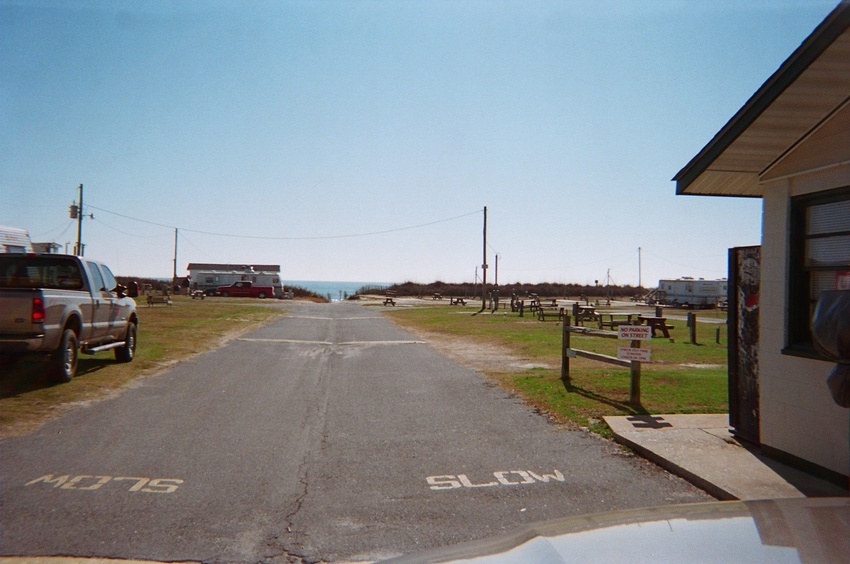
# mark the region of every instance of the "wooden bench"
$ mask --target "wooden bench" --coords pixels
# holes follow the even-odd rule
[[[147,295],[147,306],[151,307],[156,304],[164,304],[170,307],[173,303],[169,295]]]
[[[466,305],[466,301],[465,298],[459,298],[451,297],[450,300],[450,305]]]
[[[537,307],[538,320],[542,321],[546,321],[546,319],[559,321],[563,319],[565,314],[565,311],[563,307],[553,306],[541,306],[543,305]]]

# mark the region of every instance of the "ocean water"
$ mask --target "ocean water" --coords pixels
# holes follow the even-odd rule
[[[339,301],[345,298],[346,295],[352,295],[363,287],[378,288],[386,288],[392,283],[382,282],[331,281],[315,281],[293,280],[285,280],[284,285],[285,290],[289,286],[295,286],[303,288],[322,296],[329,296],[332,301]]]

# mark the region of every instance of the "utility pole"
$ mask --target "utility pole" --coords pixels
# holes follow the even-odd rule
[[[482,271],[483,269],[482,278],[482,311],[486,310],[487,288],[487,277],[486,275],[488,267],[487,262],[487,254],[486,250],[487,244],[487,208],[485,205],[484,209],[483,232],[483,256]]]
[[[74,255],[80,256],[84,255],[82,244],[82,239],[81,232],[82,234],[83,209],[83,184],[79,184],[79,207],[77,215],[77,238]]]
[[[638,288],[642,288],[642,284],[641,265],[641,247],[638,247],[638,257],[639,273],[639,277]]]
[[[172,284],[174,284],[176,280],[177,276],[177,257],[178,235],[178,228],[175,227],[174,232],[174,248],[173,271],[173,275]]]

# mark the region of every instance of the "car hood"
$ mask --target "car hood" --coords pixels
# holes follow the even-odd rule
[[[432,562],[517,563],[608,562],[785,562],[845,562],[850,551],[850,498],[796,498],[772,500],[720,502],[671,506],[576,516],[527,526],[505,535],[399,557],[388,561],[397,563]]]

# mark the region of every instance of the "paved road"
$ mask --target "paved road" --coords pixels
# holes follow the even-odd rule
[[[453,362],[369,308],[353,304],[286,303],[290,314],[213,352],[182,362],[112,399],[79,408],[32,434],[0,442],[0,555],[63,555],[219,562],[371,560],[496,534],[523,523],[604,510],[709,500],[705,493],[590,434],[559,428],[476,373]]]

